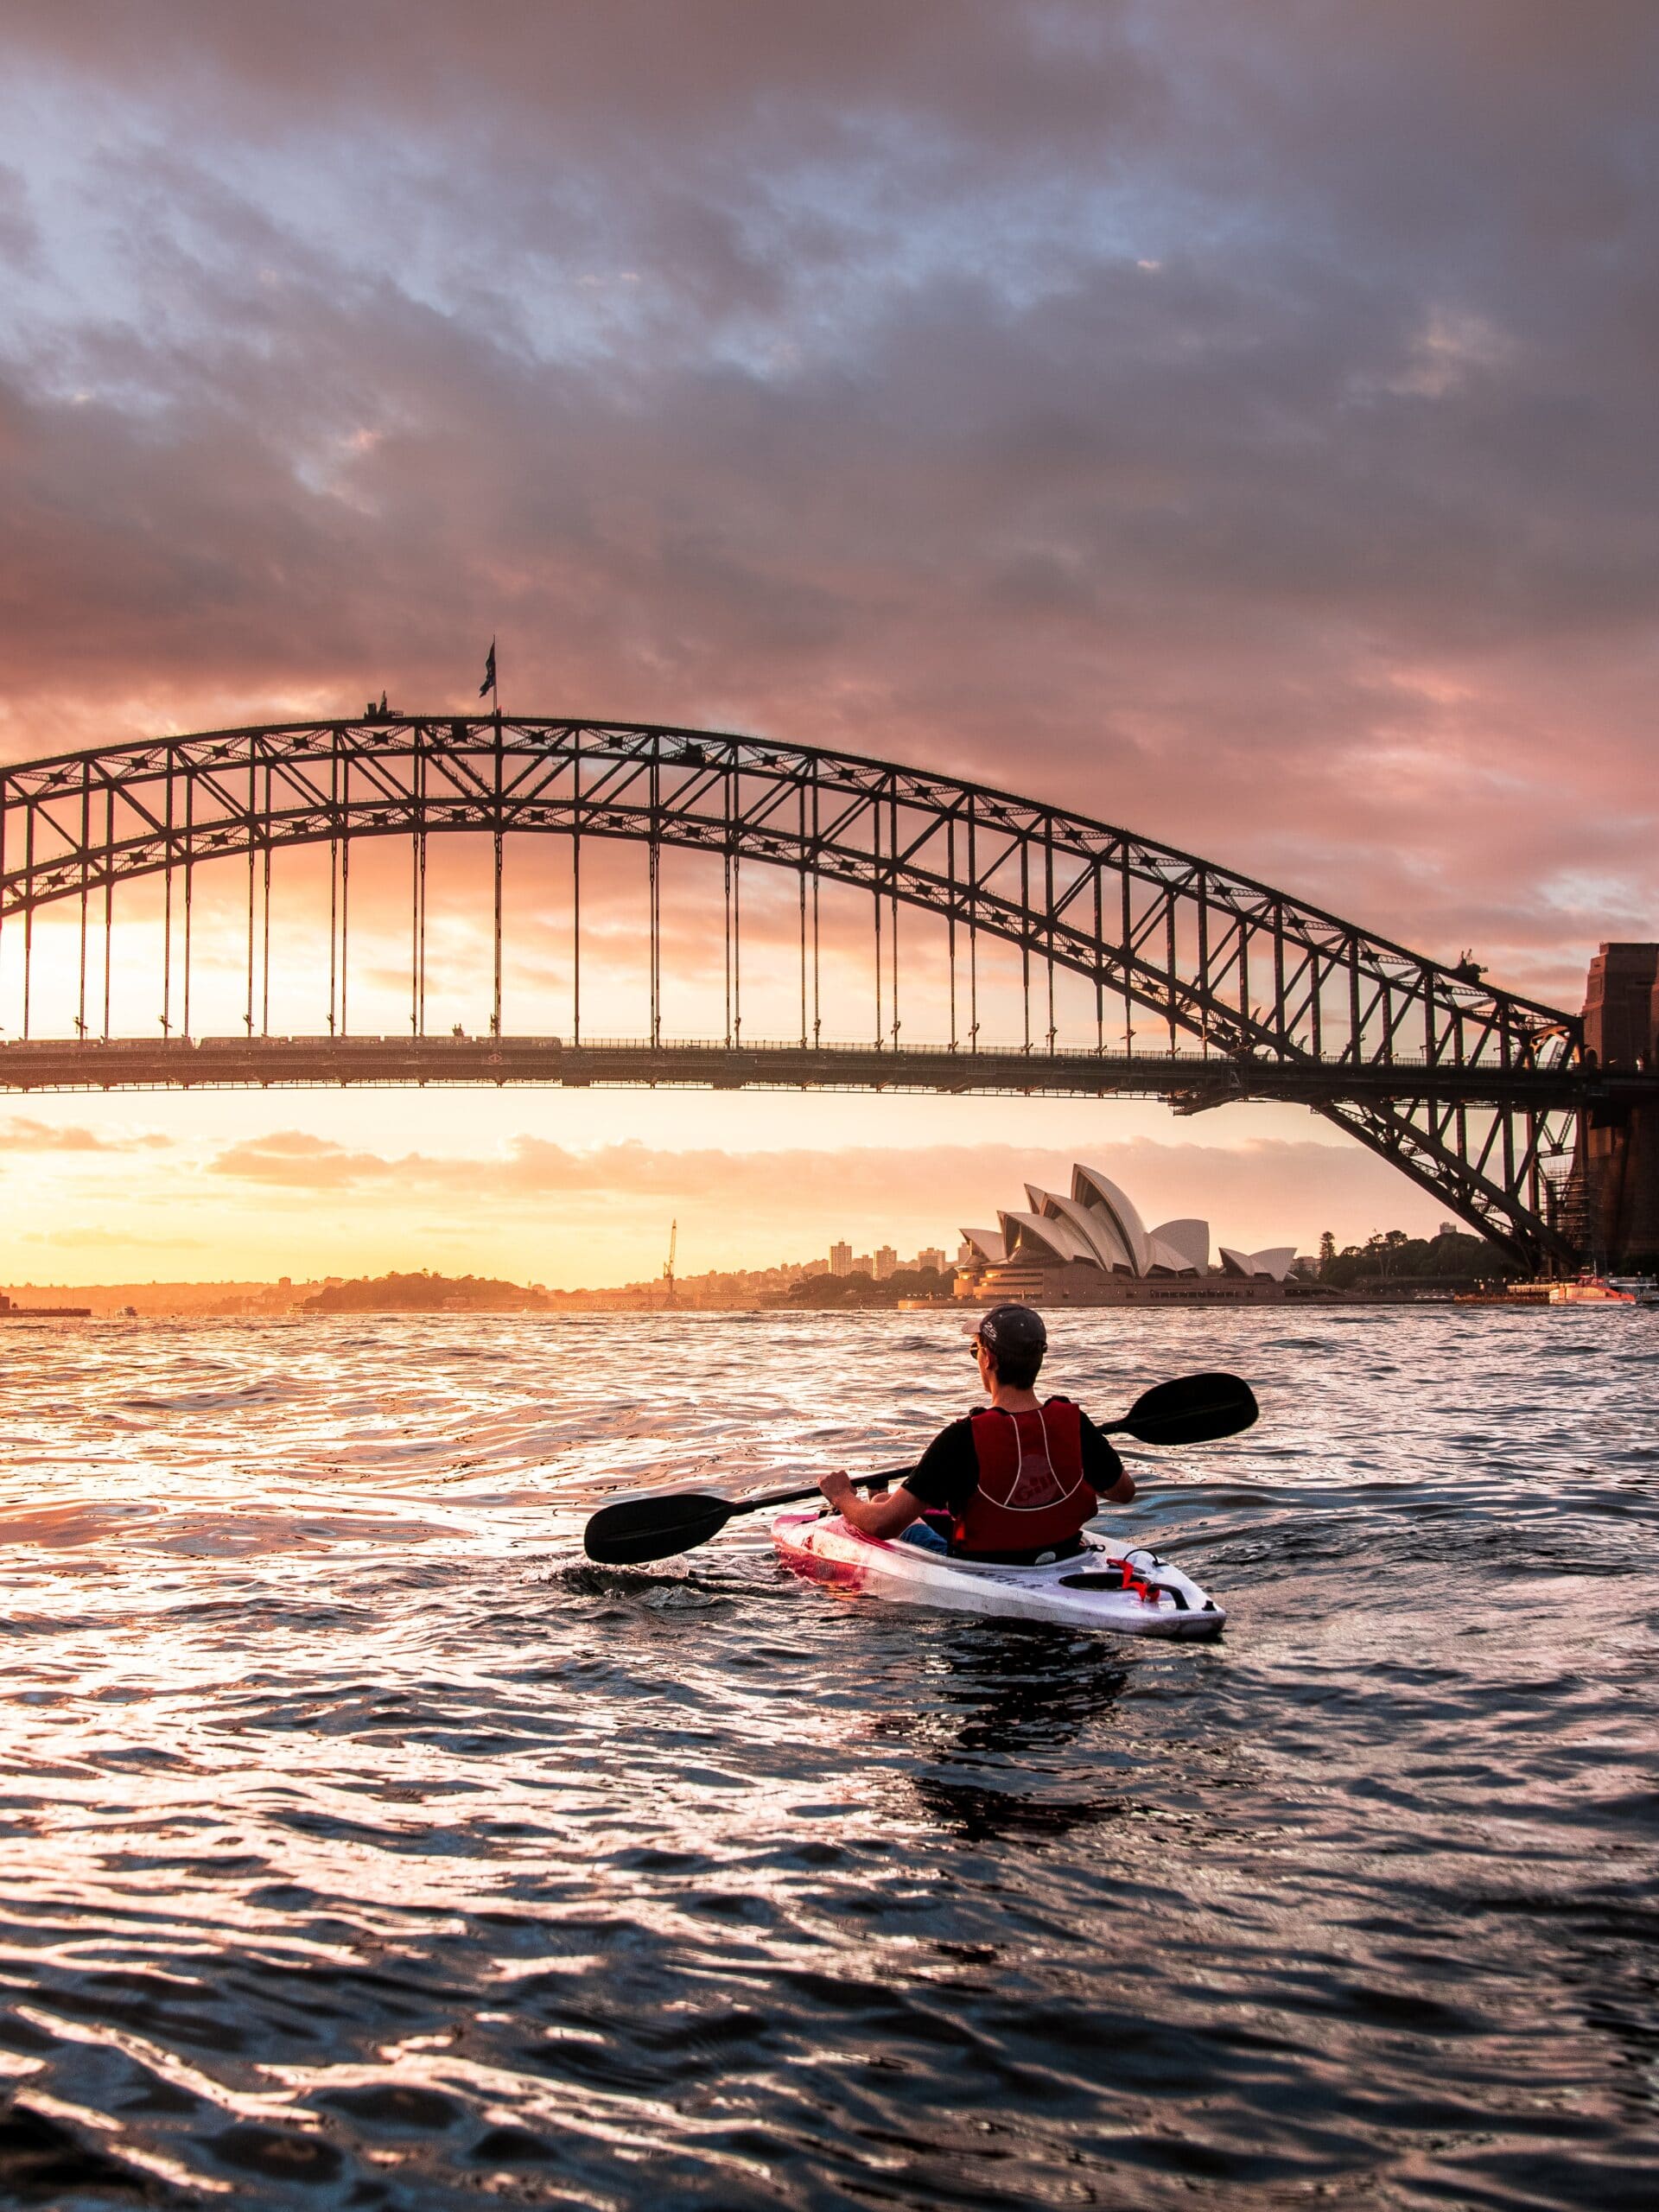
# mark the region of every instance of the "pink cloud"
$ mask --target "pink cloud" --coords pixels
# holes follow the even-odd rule
[[[28,1117],[12,1116],[0,1122],[0,1158],[8,1153],[124,1153],[168,1148],[175,1142],[172,1137],[153,1131],[112,1136],[104,1135],[81,1126],[47,1124]]]
[[[961,1225],[994,1221],[997,1207],[1022,1205],[1025,1180],[1067,1188],[1071,1154],[1000,1144],[749,1151],[671,1150],[630,1142],[580,1151],[523,1135],[498,1156],[378,1154],[291,1130],[250,1140],[217,1154],[209,1173],[276,1189],[379,1197],[391,1186],[411,1198],[453,1200],[473,1219],[489,1211],[521,1217],[531,1207],[565,1228],[582,1221],[612,1228],[641,1212],[654,1217],[671,1209],[697,1219],[702,1247],[776,1246],[780,1238],[810,1251],[841,1233],[880,1243],[891,1234],[954,1240]],[[1193,1212],[1211,1217],[1219,1234],[1262,1243],[1290,1236],[1309,1246],[1330,1225],[1346,1240],[1377,1226],[1433,1227],[1444,1211],[1370,1155],[1347,1145],[1250,1140],[1235,1147],[1140,1140],[1095,1147],[1090,1157],[1127,1188],[1150,1221]]]

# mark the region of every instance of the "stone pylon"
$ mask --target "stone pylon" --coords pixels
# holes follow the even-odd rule
[[[1645,1103],[1630,1106],[1592,1106],[1587,1111],[1573,1178],[1583,1209],[1586,1255],[1592,1263],[1613,1272],[1659,1273],[1659,1106]],[[1605,1069],[1659,1068],[1659,943],[1604,943],[1590,965],[1584,1018],[1586,1058]]]

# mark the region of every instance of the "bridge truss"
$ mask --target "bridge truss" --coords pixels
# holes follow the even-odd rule
[[[1580,1256],[1560,1193],[1595,1103],[1635,1080],[1586,1067],[1580,1018],[1492,988],[1477,970],[1433,962],[1230,870],[1065,809],[876,760],[704,730],[573,721],[387,716],[230,730],[77,753],[0,770],[0,958],[21,962],[21,1033],[0,1046],[0,1086],[15,1090],[146,1084],[476,1081],[696,1083],[1162,1096],[1183,1113],[1252,1096],[1299,1099],[1344,1129],[1525,1265],[1542,1270]],[[522,835],[570,840],[575,901],[572,1028],[568,1039],[511,1038],[502,1027],[504,844]],[[493,996],[486,1039],[425,1034],[427,841],[465,830],[493,840]],[[649,1034],[609,1044],[582,1035],[582,847],[591,839],[628,841],[648,855]],[[410,854],[410,1034],[406,1040],[353,1036],[348,1019],[352,849],[365,838],[407,839]],[[724,1034],[691,1043],[664,1039],[661,855],[671,847],[702,851],[720,861],[725,895]],[[327,846],[330,861],[326,1033],[305,1039],[270,1035],[270,855],[302,844]],[[195,877],[203,866],[239,860],[247,871],[247,992],[243,1038],[197,1040],[190,1026]],[[799,1035],[758,1045],[743,1038],[743,880],[753,867],[792,873],[798,914]],[[820,989],[820,887],[836,883],[869,899],[875,995],[868,1043],[825,1042]],[[118,887],[157,875],[164,886],[157,1037],[144,1041],[112,1032],[109,947]],[[947,944],[949,1035],[925,1048],[901,1042],[901,916],[920,909],[942,923]],[[30,1033],[35,917],[65,902],[79,916],[79,1007],[70,1039]],[[986,940],[1014,949],[1020,964],[1025,1035],[1013,1052],[981,1046],[980,950]],[[1055,1015],[1056,977],[1070,974],[1093,992],[1094,1051],[1061,1050]]]

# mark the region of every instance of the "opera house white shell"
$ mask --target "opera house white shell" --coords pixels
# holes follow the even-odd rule
[[[1280,1296],[1295,1254],[1291,1245],[1248,1254],[1220,1247],[1221,1272],[1210,1274],[1210,1225],[1200,1218],[1179,1217],[1147,1229],[1128,1195],[1100,1171],[1080,1163],[1073,1167],[1069,1197],[1026,1185],[1026,1208],[998,1211],[998,1229],[965,1228],[961,1231],[970,1255],[957,1272],[957,1295],[982,1300],[998,1298],[1083,1303],[1140,1302],[1168,1297],[1236,1297],[1257,1292]]]

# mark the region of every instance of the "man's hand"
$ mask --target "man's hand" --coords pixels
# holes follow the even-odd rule
[[[844,1470],[836,1470],[820,1478],[819,1487],[834,1509],[841,1513],[849,1528],[880,1541],[894,1537],[918,1518],[921,1510],[920,1501],[902,1485],[871,1497],[861,1497]]]

